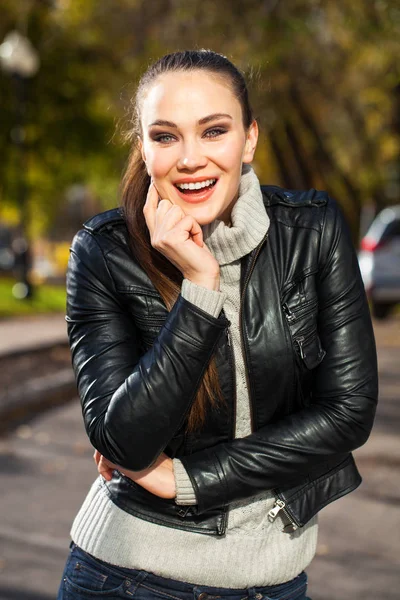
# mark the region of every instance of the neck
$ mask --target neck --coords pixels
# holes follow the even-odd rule
[[[221,217],[206,225],[202,226],[203,238],[207,246],[218,261],[220,265],[228,264],[251,252],[263,238],[269,226],[269,219],[266,212],[258,179],[253,170],[248,167],[243,172],[240,183],[238,198],[233,204],[231,212],[225,220]]]

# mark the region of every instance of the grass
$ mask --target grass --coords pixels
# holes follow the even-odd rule
[[[41,313],[60,312],[65,312],[65,304],[66,300],[65,285],[54,285],[42,284],[35,286],[32,299],[21,300],[15,299],[12,293],[12,289],[16,281],[8,278],[0,278],[0,318],[28,315]]]

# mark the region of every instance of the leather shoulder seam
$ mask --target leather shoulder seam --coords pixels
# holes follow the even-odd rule
[[[315,231],[319,234],[321,234],[321,228],[316,225],[315,226],[311,223],[310,225],[301,224],[293,223],[289,223],[278,217],[276,217],[275,220],[278,224],[279,223],[285,227],[287,227],[293,229],[306,229]]]
[[[288,207],[292,207],[296,208],[304,206],[315,206],[317,207],[324,206],[328,203],[329,197],[328,193],[326,191],[322,191],[311,188],[308,190],[291,190],[279,187],[280,186],[269,186],[263,185],[261,188],[263,193],[265,204],[268,206],[281,205]]]
[[[98,214],[92,217],[86,221],[83,225],[84,229],[92,233],[96,233],[106,227],[112,226],[120,224],[125,224],[125,220],[123,210],[122,208],[115,208]]]

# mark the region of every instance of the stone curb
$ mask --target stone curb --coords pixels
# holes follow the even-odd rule
[[[32,378],[14,387],[1,399],[0,410],[0,434],[10,430],[24,419],[51,407],[59,405],[77,396],[77,391],[75,379],[72,367],[64,367],[57,372]],[[52,349],[61,346],[66,346],[65,342],[61,343],[56,343],[37,345],[33,348],[15,351],[6,355],[7,358],[15,358]]]

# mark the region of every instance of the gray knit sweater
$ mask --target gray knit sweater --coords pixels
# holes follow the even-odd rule
[[[221,538],[161,526],[132,516],[115,505],[105,493],[98,478],[94,483],[73,524],[71,532],[72,539],[87,552],[102,560],[119,566],[146,570],[165,577],[202,585],[236,588],[273,585],[290,580],[307,567],[315,553],[317,538],[317,523],[315,517],[304,527],[291,534],[281,532],[283,525],[279,517],[271,524],[266,515],[275,502],[269,490],[250,500],[230,504],[227,533]],[[251,168],[246,168],[243,173],[239,191],[239,197],[232,210],[230,226],[219,220],[202,227],[205,242],[220,264],[221,283],[219,291],[211,291],[184,279],[181,292],[183,297],[215,316],[219,316],[222,306],[230,322],[230,336],[235,363],[237,399],[236,438],[251,434],[249,401],[239,327],[240,285],[240,259],[256,247],[269,229],[269,220],[263,202],[258,180]],[[181,461],[174,459],[174,469],[177,486],[177,504],[194,504],[196,500],[192,486]]]

